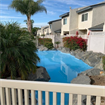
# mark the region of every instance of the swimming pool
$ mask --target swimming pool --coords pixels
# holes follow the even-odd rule
[[[38,51],[37,53],[40,59],[40,62],[37,63],[37,66],[41,66],[45,67],[50,77],[51,78],[49,82],[65,83],[70,83],[72,79],[75,79],[73,78],[77,77],[78,73],[80,73],[88,69],[92,68],[81,60],[80,60],[69,54],[66,54],[59,51],[54,51],[50,50],[52,51]],[[58,93],[57,96],[57,105],[60,105],[60,93]],[[65,105],[68,105],[68,94],[65,94]],[[45,94],[46,93],[42,92],[43,105],[45,105],[45,101],[44,103],[45,98]],[[53,105],[52,102],[52,98],[53,96],[51,92],[50,94],[50,104],[48,105]],[[36,92],[36,97],[38,97],[37,94]]]

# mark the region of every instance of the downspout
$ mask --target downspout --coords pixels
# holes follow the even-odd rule
[[[72,10],[70,6],[69,18],[69,34],[70,36],[70,31],[71,29],[70,30],[71,26],[70,28],[71,22],[71,12]]]
[[[105,21],[103,27],[103,31],[105,34]],[[105,38],[104,39],[104,55],[105,53]],[[105,37],[105,35],[103,36]]]
[[[105,21],[103,27],[103,32],[105,32]]]

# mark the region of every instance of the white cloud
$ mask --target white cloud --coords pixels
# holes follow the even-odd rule
[[[8,9],[8,6],[10,5],[6,4],[0,4],[0,9]]]
[[[0,4],[0,7],[8,7],[10,5],[6,4]]]
[[[18,18],[16,19],[21,18],[22,18],[24,17],[20,17],[10,16],[0,16],[1,19],[12,19],[10,18],[14,19]]]
[[[25,24],[20,24],[21,27],[27,27],[27,25]]]
[[[39,27],[48,25],[47,22],[43,22],[41,23],[34,23],[33,26],[35,27]]]
[[[54,0],[65,4],[72,5],[85,6],[87,5],[87,2],[82,1],[78,0]]]
[[[2,21],[0,18],[0,21],[4,22],[9,21],[9,22],[13,20],[3,19]]]
[[[69,8],[67,12],[67,10],[63,10],[59,9],[60,10],[55,10],[59,12],[65,12],[63,13],[69,12]]]
[[[45,5],[52,6],[52,3],[46,2],[46,1],[42,3]]]
[[[33,27],[39,27],[49,25],[45,22],[41,22],[43,23],[35,23],[34,22]],[[21,25],[21,27],[26,27],[28,26],[24,23],[19,25]]]
[[[9,14],[9,13],[2,10],[0,10],[0,14]]]
[[[57,14],[55,12],[51,11],[47,11],[47,13],[52,15]]]

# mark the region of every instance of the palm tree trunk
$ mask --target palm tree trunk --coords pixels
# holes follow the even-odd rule
[[[31,21],[30,17],[32,16],[27,16],[27,22],[28,30],[31,34]]]

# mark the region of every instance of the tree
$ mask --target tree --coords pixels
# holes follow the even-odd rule
[[[31,30],[33,27],[34,20],[31,20]],[[24,20],[24,23],[25,21],[27,26],[27,20]]]
[[[60,47],[58,45],[61,43],[58,41],[54,43],[57,45],[57,48]]]
[[[33,35],[36,36],[37,34],[38,29],[41,29],[38,27],[33,27],[32,30]]]
[[[45,34],[40,35],[43,37],[43,46],[44,44],[44,40]]]
[[[0,53],[1,51],[0,55],[1,59],[0,60],[0,76],[1,78],[5,78],[9,76],[11,76],[11,78],[21,77],[21,79],[26,79],[29,73],[31,72],[35,72],[36,68],[36,65],[39,60],[40,62],[40,60],[36,53],[35,53],[37,50],[34,39],[30,36],[29,32],[26,31],[21,29],[19,26],[16,22],[12,23],[8,23],[5,25],[4,25],[0,23],[0,42],[1,40],[0,47]]]
[[[21,13],[22,14],[27,16],[27,22],[28,30],[31,34],[31,16],[38,12],[43,12],[44,10],[47,14],[47,12],[46,8],[42,5],[42,2],[45,0],[36,0],[38,1],[30,0],[13,0],[11,5],[8,7],[10,7],[16,10],[16,11]]]

